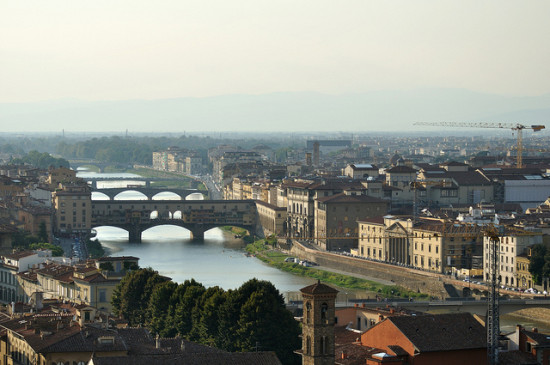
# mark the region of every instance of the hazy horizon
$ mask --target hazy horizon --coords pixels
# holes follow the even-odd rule
[[[502,118],[527,123],[548,119],[550,107],[550,47],[548,43],[550,2],[539,0],[520,2],[511,0],[475,1],[396,0],[391,2],[352,0],[341,2],[304,0],[299,2],[283,0],[277,2],[236,0],[199,2],[167,0],[160,3],[149,0],[96,1],[87,3],[52,0],[47,2],[7,0],[2,6],[0,41],[0,122],[5,130],[88,129],[84,124],[91,124],[100,129],[108,128],[152,131],[151,126],[165,126],[167,130],[218,130],[226,127],[263,129],[277,123],[275,130],[330,130],[338,127],[347,131],[366,123],[365,129],[401,129],[418,120],[442,120],[474,121],[486,118]]]

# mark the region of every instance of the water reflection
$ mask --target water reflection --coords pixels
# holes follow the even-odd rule
[[[103,246],[109,250],[112,255],[121,256],[131,256],[140,257],[140,267],[150,267],[180,283],[187,279],[193,278],[207,287],[219,286],[225,289],[237,288],[246,281],[254,277],[272,282],[282,293],[297,291],[301,288],[314,282],[316,280],[296,276],[280,271],[267,265],[253,257],[247,257],[243,249],[244,245],[241,239],[236,239],[217,228],[206,231],[204,241],[192,241],[188,230],[180,227],[170,226],[158,226],[143,232],[142,243],[128,243],[128,233],[124,230],[112,227],[97,227],[97,236]]]

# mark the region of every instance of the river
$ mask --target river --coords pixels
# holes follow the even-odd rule
[[[218,286],[224,289],[235,289],[248,280],[254,278],[271,281],[285,297],[294,299],[294,293],[303,287],[314,283],[314,279],[297,276],[278,270],[253,257],[246,257],[243,242],[218,228],[207,231],[204,240],[197,241],[191,240],[189,230],[176,226],[157,226],[142,233],[142,243],[128,242],[128,233],[124,230],[113,227],[96,227],[97,238],[111,255],[122,256],[134,256],[140,259],[139,263],[141,267],[150,267],[180,283],[192,278],[208,287]],[[98,181],[98,187],[122,187],[138,183],[132,180],[124,181]],[[137,177],[133,174],[111,174],[79,172],[77,176],[84,178],[92,176],[97,177]],[[118,199],[145,199],[145,196],[135,191],[129,191],[119,195]],[[169,193],[161,193],[155,199],[179,199],[176,195]],[[105,195],[93,192],[92,200],[106,199]],[[188,199],[202,199],[202,194],[192,194]]]
[[[190,240],[189,230],[174,226],[158,226],[145,231],[142,236],[142,243],[128,242],[128,233],[122,229],[111,227],[97,227],[97,237],[109,254],[119,256],[134,256],[140,258],[140,267],[151,267],[176,282],[181,283],[186,280],[193,278],[207,287],[218,286],[224,289],[235,289],[249,279],[256,278],[270,281],[289,300],[300,300],[299,289],[315,282],[315,280],[290,274],[266,265],[255,257],[246,257],[242,240],[236,239],[220,229],[216,228],[206,232],[204,240],[196,241]],[[502,332],[512,332],[518,322],[527,328],[536,327],[543,332],[550,333],[550,325],[540,322],[516,318],[510,315],[502,315],[500,319]],[[345,303],[348,299],[361,298],[375,294],[343,289],[339,289],[340,293],[337,299],[340,303]],[[124,187],[128,184],[137,184],[135,180],[121,181],[98,182],[98,187]],[[85,178],[91,176],[122,177],[137,177],[132,174],[101,174],[85,172],[79,172],[77,176]],[[118,199],[146,199],[145,196],[135,191],[129,191],[121,194]],[[169,193],[158,194],[157,199],[179,199],[176,195]],[[106,196],[93,192],[92,199],[106,199]],[[192,194],[189,199],[202,199],[202,194]]]

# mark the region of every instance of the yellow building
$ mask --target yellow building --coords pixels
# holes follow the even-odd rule
[[[532,288],[534,284],[533,280],[532,275],[529,271],[530,257],[526,254],[521,254],[516,257],[517,287],[525,289]]]
[[[0,176],[0,199],[4,200],[9,197],[14,197],[19,194],[23,193],[24,189],[24,184],[18,180],[10,178],[6,176]]]
[[[101,312],[110,313],[112,309],[111,302],[112,294],[116,286],[121,280],[122,274],[125,270],[111,272],[99,269],[95,262],[91,262],[87,265],[69,266],[56,263],[50,263],[39,269],[31,270],[18,274],[17,280],[26,297],[31,298],[34,293],[41,292],[45,299],[57,299],[78,304],[83,304],[95,307]]]
[[[48,171],[48,175],[47,182],[51,188],[57,188],[60,183],[66,184],[71,182],[73,183],[79,180],[76,176],[76,171],[68,168],[62,167],[57,168],[50,168]]]
[[[55,317],[39,314],[22,318],[18,318],[2,323],[6,334],[2,339],[1,354],[2,364],[14,365],[19,364],[32,364],[41,365],[60,364],[83,365],[88,364],[92,356],[103,357],[127,356],[132,348],[135,350],[132,341],[138,338],[142,341],[152,338],[144,329],[133,329],[121,330],[105,329],[94,326],[82,326],[73,320],[74,313],[58,313]]]
[[[482,232],[480,227],[474,225],[454,224],[438,219],[420,218],[413,224],[411,217],[403,217],[385,216],[359,221],[359,246],[357,250],[352,251],[353,254],[375,260],[402,265],[435,272],[447,273],[462,269],[471,269],[474,256],[481,255]]]
[[[264,232],[264,236],[268,236],[272,234],[276,236],[284,236],[286,233],[285,225],[286,226],[287,211],[285,207],[278,207],[267,203],[262,201],[256,200],[256,206],[260,223]]]
[[[54,225],[56,233],[86,233],[90,231],[91,227],[91,213],[92,209],[91,190],[87,185],[78,183],[76,184],[63,185],[54,191],[52,195],[54,210],[55,208]]]

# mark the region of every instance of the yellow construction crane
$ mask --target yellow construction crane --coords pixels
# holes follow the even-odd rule
[[[479,128],[491,128],[510,129],[517,132],[517,168],[522,168],[523,138],[522,133],[523,129],[531,129],[535,132],[545,129],[545,125],[535,125],[527,126],[522,124],[516,123],[502,123],[480,122],[417,122],[413,125],[437,126],[452,127]]]

